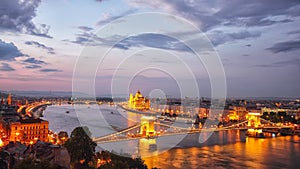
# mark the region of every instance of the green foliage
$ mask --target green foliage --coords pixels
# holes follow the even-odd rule
[[[97,145],[98,144],[94,143],[90,137],[91,134],[88,128],[86,127],[76,127],[72,132],[70,138],[66,142],[64,145],[67,149],[70,155],[72,164],[73,163],[77,163],[81,160],[84,160],[84,163],[87,167],[87,165],[93,158],[95,152],[95,148]]]

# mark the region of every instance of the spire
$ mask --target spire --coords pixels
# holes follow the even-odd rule
[[[9,93],[7,99],[7,104],[10,105],[11,105],[12,102],[11,93]]]

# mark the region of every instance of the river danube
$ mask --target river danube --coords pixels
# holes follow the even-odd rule
[[[149,168],[156,167],[164,169],[183,168],[191,168],[195,169],[202,168],[299,168],[300,164],[300,137],[296,136],[292,136],[262,139],[250,138],[245,138],[245,132],[239,131],[226,131],[222,132],[207,133],[188,135],[172,136],[160,137],[156,139],[145,139],[99,144],[98,149],[103,149],[123,154],[129,154],[142,157]],[[74,128],[81,125],[88,126],[92,133],[92,137],[97,137],[109,134],[136,124],[143,115],[126,111],[105,105],[99,107],[96,105],[78,105],[74,106],[68,105],[54,106],[48,106],[44,113],[44,119],[49,120],[49,129],[55,132],[67,131],[69,135]],[[157,144],[157,151],[149,150],[149,144]],[[179,127],[190,127],[183,122],[177,122],[175,125]]]

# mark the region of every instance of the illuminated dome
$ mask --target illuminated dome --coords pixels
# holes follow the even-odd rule
[[[143,97],[139,89],[136,93],[136,97]]]

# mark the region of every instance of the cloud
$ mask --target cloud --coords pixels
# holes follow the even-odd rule
[[[275,64],[281,67],[281,66],[292,65],[297,66],[299,68],[300,63],[300,59],[298,58],[293,58],[295,59],[291,59],[282,61],[275,62]]]
[[[161,9],[166,10],[171,13],[184,17],[197,24],[201,27],[204,32],[218,26],[226,25],[239,26],[251,27],[256,26],[267,26],[282,23],[292,22],[294,17],[300,16],[300,3],[296,0],[284,0],[286,1],[278,0],[254,0],[248,1],[232,0],[228,1],[212,0],[193,1],[189,0],[184,0],[180,1],[176,0],[164,0],[157,2],[150,2],[146,0],[127,0],[132,6],[137,7],[143,7],[147,6],[151,8],[157,9],[157,8]]]
[[[98,36],[94,33],[92,28],[82,26],[77,28],[81,31],[78,34],[77,32],[75,40],[63,40],[70,42],[82,45],[99,46],[110,46],[121,49],[126,50],[127,50],[134,47],[147,47],[163,49],[169,50],[186,51],[190,51],[190,49],[181,42],[171,37],[166,36],[166,35],[150,33],[142,34],[137,35],[128,37],[123,37],[119,35],[115,35],[110,37],[104,38],[102,38]],[[116,44],[115,44],[119,39],[123,39],[121,41]]]
[[[62,70],[54,69],[41,69],[40,72],[62,72]]]
[[[85,26],[78,26],[78,30],[79,29],[83,31],[92,31],[93,29],[93,28]]]
[[[288,35],[299,34],[300,34],[300,30],[293,30],[295,31],[291,31],[287,33]]]
[[[23,62],[35,64],[39,65],[40,64],[45,64],[47,63],[41,60],[38,60],[34,58],[29,58],[23,61]]]
[[[83,45],[102,46],[110,46],[121,49],[126,50],[127,50],[134,47],[148,47],[162,49],[170,50],[185,51],[190,51],[190,49],[181,42],[171,37],[166,36],[166,35],[150,33],[127,37],[121,37],[118,35],[106,38],[105,39],[97,36],[97,35],[92,32],[88,31],[89,32],[83,32],[79,34],[77,34],[76,40],[70,42]],[[118,39],[122,39],[121,41],[116,44],[114,44],[117,40]]]
[[[81,31],[80,33],[76,34],[76,36],[75,40],[64,40],[67,41],[78,44],[82,45],[86,45],[84,44],[89,43],[89,45],[100,45],[99,41],[100,42],[105,40],[100,38],[97,35],[89,31]],[[80,30],[82,30],[81,28]]]
[[[293,59],[278,61],[273,63],[267,64],[262,64],[254,65],[254,67],[260,67],[264,68],[273,67],[277,67],[281,68],[287,66],[296,66],[298,69],[300,64],[300,59],[296,58],[293,58]]]
[[[297,41],[288,41],[276,43],[271,47],[266,49],[274,53],[287,52],[291,51],[298,50],[300,49],[300,40],[295,40]]]
[[[10,64],[5,63],[1,63],[0,67],[0,71],[14,71],[16,70],[9,65]]]
[[[27,65],[29,66],[25,66],[25,68],[30,69],[37,69],[42,67],[38,65]]]
[[[12,31],[24,33],[49,38],[53,38],[47,34],[50,28],[51,27],[45,24],[41,24],[38,26],[34,24],[32,20],[36,15],[36,10],[40,4],[42,0],[29,0],[31,1],[23,0],[4,0],[0,1],[0,29],[10,30]]]
[[[148,33],[146,34],[142,34],[134,36],[130,36],[130,37],[124,39],[115,46],[122,49],[128,49],[132,47],[147,47],[163,49],[169,50],[186,51],[190,51],[190,50],[186,45],[179,41],[173,38],[169,37],[165,35],[159,34]]]
[[[47,50],[49,54],[55,54],[54,49],[52,47],[48,47],[45,45],[35,41],[26,41],[25,44],[28,45],[36,46],[36,47]]]
[[[26,56],[13,44],[15,43],[7,43],[3,41],[0,38],[0,60],[4,60],[11,61],[15,60],[15,58],[22,56]]]
[[[260,37],[262,33],[258,32],[240,31],[241,32],[226,33],[222,31],[213,31],[208,34],[209,39],[212,41],[213,45],[217,46],[223,44],[224,44],[230,41],[233,41],[246,39]],[[248,46],[249,47],[252,45]]]
[[[112,15],[108,14],[104,17],[106,18],[97,22],[97,25],[101,26],[111,22],[117,19],[124,17],[124,16],[132,14],[136,12],[138,10],[136,9],[132,9],[128,10],[119,14],[120,15]]]

